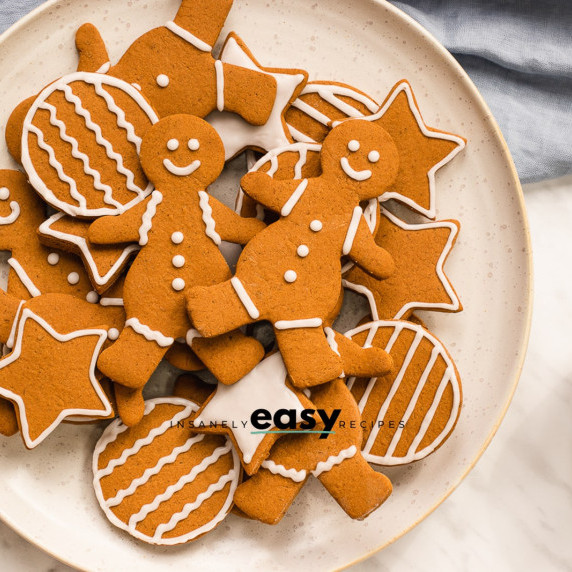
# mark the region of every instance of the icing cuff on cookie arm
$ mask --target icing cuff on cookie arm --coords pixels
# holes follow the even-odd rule
[[[257,234],[267,226],[257,218],[244,218],[212,196],[207,195],[204,191],[201,191],[206,197],[205,203],[209,206],[211,212],[209,213],[203,209],[203,220],[208,230],[208,221],[212,218],[213,229],[216,229],[216,233],[219,238],[219,242],[215,242],[218,246],[221,240],[237,244],[246,244]],[[203,203],[201,202],[201,208],[203,208]]]
[[[285,216],[290,213],[303,194],[308,182],[296,180],[276,180],[267,174],[258,172],[252,172],[244,176],[241,182],[241,189],[252,199],[270,209]]]
[[[348,255],[362,268],[367,272],[379,279],[384,279],[389,277],[394,271],[394,263],[392,258],[386,250],[377,245],[367,222],[363,216],[363,212],[361,207],[355,207],[343,246],[342,255]]]

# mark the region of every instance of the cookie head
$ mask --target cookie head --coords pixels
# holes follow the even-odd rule
[[[355,119],[341,123],[333,129],[324,141],[322,152],[322,167],[324,174],[328,177],[334,177],[355,192],[361,200],[371,199],[381,195],[394,181],[398,173],[399,158],[397,149],[390,135],[382,127],[365,120]]]
[[[141,164],[150,181],[163,193],[171,187],[184,188],[199,186],[196,190],[202,190],[216,180],[224,166],[224,147],[218,134],[208,123],[201,119],[190,115],[173,115],[162,120],[151,128],[143,139],[141,150]]]

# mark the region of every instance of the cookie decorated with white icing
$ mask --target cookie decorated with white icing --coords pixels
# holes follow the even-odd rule
[[[438,449],[450,436],[457,422],[461,410],[462,396],[461,380],[455,364],[442,343],[432,334],[420,325],[403,321],[378,321],[365,324],[345,334],[353,340],[365,346],[370,345],[383,348],[393,357],[394,367],[391,373],[385,376],[368,378],[348,378],[347,383],[357,403],[365,426],[362,447],[363,456],[371,463],[383,466],[400,465],[423,459]]]
[[[230,440],[223,436],[197,434],[191,429],[190,420],[199,407],[189,400],[173,397],[146,401],[144,418],[136,427],[128,428],[118,419],[111,423],[103,433],[95,448],[93,460],[94,486],[97,499],[103,511],[111,523],[138,539],[154,545],[175,545],[192,541],[211,531],[223,521],[232,508],[234,494],[241,477],[240,463]]]

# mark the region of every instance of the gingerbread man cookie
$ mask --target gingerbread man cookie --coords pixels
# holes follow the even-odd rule
[[[264,173],[250,173],[243,178],[242,187],[247,194],[265,206],[281,214],[280,220],[264,230],[249,242],[238,261],[236,274],[232,279],[212,287],[197,287],[190,290],[188,297],[188,308],[194,327],[207,337],[219,335],[243,325],[261,320],[272,321],[280,350],[294,384],[303,387],[324,383],[340,376],[343,371],[342,360],[329,346],[322,327],[338,304],[341,292],[341,257],[347,256],[380,279],[390,276],[395,268],[390,254],[376,245],[359,202],[376,197],[392,183],[397,173],[399,160],[396,147],[386,131],[373,123],[362,120],[348,120],[332,130],[324,142],[321,156],[323,173],[320,177],[298,181],[273,179]]]
[[[218,247],[222,239],[243,244],[265,226],[257,219],[244,219],[207,194],[206,189],[219,175],[224,165],[223,145],[213,128],[201,119],[186,114],[163,119],[146,134],[141,149],[141,159],[144,170],[157,189],[148,200],[120,216],[100,218],[91,225],[89,239],[96,244],[139,242],[141,250],[126,276],[123,296],[127,317],[126,326],[116,344],[102,354],[98,366],[105,374],[116,382],[131,388],[143,387],[165,354],[178,337],[186,341],[221,382],[231,383],[242,377],[263,357],[263,348],[256,340],[246,337],[238,330],[215,339],[204,339],[191,326],[185,310],[185,295],[192,286],[216,284],[230,278],[230,271]]]

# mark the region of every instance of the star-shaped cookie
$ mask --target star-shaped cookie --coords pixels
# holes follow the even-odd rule
[[[235,114],[227,112],[213,112],[207,117],[207,121],[217,130],[225,146],[226,160],[230,160],[244,150],[249,149],[266,152],[274,148],[290,144],[293,140],[288,129],[284,116],[291,104],[298,96],[307,82],[308,74],[304,70],[269,68],[261,66],[238,35],[231,33],[227,38],[220,57],[222,62],[239,66],[269,75],[275,78],[277,86],[277,94],[270,117],[264,125],[260,126],[251,125]]]
[[[58,213],[46,220],[39,228],[40,239],[45,245],[62,249],[80,255],[88,272],[92,284],[100,294],[108,290],[119,276],[134,254],[141,248],[136,244],[122,245],[95,245],[88,240],[88,232],[91,222],[71,217],[63,213]]]
[[[229,434],[239,453],[244,468],[248,474],[254,474],[267,456],[272,446],[281,435],[274,433],[260,433],[251,423],[251,416],[256,410],[263,409],[274,415],[276,411],[283,409],[295,411],[296,425],[302,423],[301,413],[305,409],[313,409],[313,405],[301,392],[296,390],[287,380],[288,374],[280,353],[276,353],[262,360],[250,373],[233,385],[224,385],[219,383],[215,392],[200,409],[193,421],[194,426],[199,432],[225,433]]]
[[[466,140],[459,136],[427,126],[422,117],[410,84],[404,80],[396,84],[377,113],[366,118],[379,124],[391,135],[399,151],[400,163],[398,175],[394,184],[380,197],[380,201],[396,199],[431,219],[435,218],[435,172],[452,160],[466,145]]]
[[[381,281],[376,279],[355,265],[345,276],[344,286],[366,296],[370,304],[374,320],[383,319],[406,319],[417,309],[435,310],[453,312],[461,311],[462,307],[458,297],[443,270],[444,263],[455,243],[460,227],[458,221],[450,220],[411,225],[404,222],[381,206],[379,226],[375,236],[376,243],[386,249],[393,257],[396,269],[392,277]]]
[[[13,352],[0,360],[0,396],[15,403],[22,436],[26,447],[31,449],[37,446],[66,418],[80,416],[106,418],[113,412],[112,407],[95,376],[97,358],[108,334],[105,328],[96,328],[74,331],[61,335],[46,321],[28,308],[23,308],[18,325]]]

